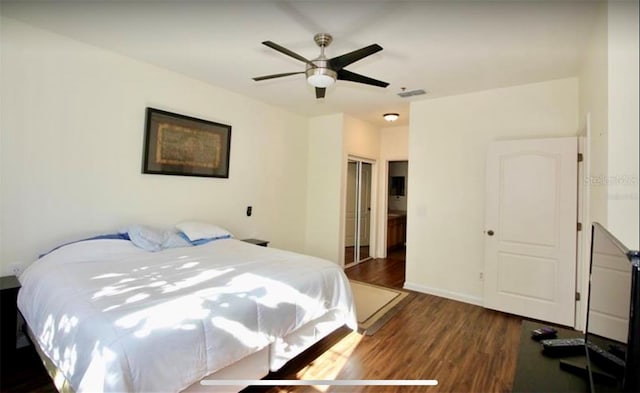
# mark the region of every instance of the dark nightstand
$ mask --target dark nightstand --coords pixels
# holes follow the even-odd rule
[[[264,247],[268,247],[267,246],[269,242],[264,240],[256,239],[250,238],[252,239],[242,239],[242,241],[256,245]]]
[[[15,355],[16,347],[17,325],[17,295],[20,288],[20,283],[15,276],[5,276],[0,278],[0,346],[1,350],[0,357],[0,363],[10,362]],[[6,364],[1,365],[6,367]]]

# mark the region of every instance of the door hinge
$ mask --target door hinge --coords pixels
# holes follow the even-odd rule
[[[577,225],[577,231],[582,231],[582,223],[578,222]]]
[[[581,296],[580,292],[575,292],[575,299],[576,301],[580,301],[581,300]]]
[[[584,161],[583,160],[583,155],[582,153],[578,153],[577,157],[577,161],[580,162]]]

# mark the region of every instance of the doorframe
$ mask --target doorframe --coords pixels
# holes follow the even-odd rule
[[[589,283],[589,274],[591,231],[590,202],[590,192],[589,181],[591,174],[591,167],[590,163],[591,155],[591,113],[585,114],[585,127],[579,132],[578,139],[578,151],[582,156],[582,161],[578,163],[578,177],[577,182],[578,202],[578,211],[577,218],[578,222],[582,224],[582,231],[577,232],[576,277],[576,292],[580,294],[580,299],[575,302],[575,315],[574,328],[583,332],[586,324],[587,303]]]
[[[342,262],[345,269],[356,265],[363,262],[377,257],[377,243],[378,216],[377,212],[378,200],[377,196],[378,194],[378,165],[377,160],[352,154],[348,154],[344,163],[345,172],[343,186],[342,205],[343,207],[341,217],[342,235],[340,241],[340,250],[339,254]],[[353,261],[345,264],[345,252],[346,244],[345,240],[346,228],[346,209],[347,187],[347,171],[349,161],[358,161],[371,164],[371,204],[369,230],[369,257],[362,261]],[[358,233],[355,234],[357,239]]]
[[[407,162],[407,168],[409,162],[408,158],[391,159],[386,159],[381,180],[381,206],[384,210],[381,211],[380,218],[381,218],[378,230],[380,234],[378,254],[380,258],[387,258],[387,247],[388,249],[387,241],[389,201],[389,182],[390,172],[389,167],[392,162]],[[408,202],[408,192],[409,190],[408,185],[409,177],[407,172],[407,176],[405,182],[405,197]]]

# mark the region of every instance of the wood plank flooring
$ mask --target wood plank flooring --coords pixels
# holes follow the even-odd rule
[[[271,393],[294,392],[440,392],[509,392],[512,385],[519,342],[521,318],[434,296],[412,292],[409,301],[390,321],[372,336],[362,336],[344,329],[326,339],[319,345],[292,362],[279,372],[270,374],[270,379],[438,379],[438,386],[408,387],[374,387],[370,386],[340,387],[295,387],[247,388],[246,392],[259,391]],[[387,259],[372,260],[346,270],[349,278],[384,286],[401,287],[404,280],[404,259],[402,253],[394,253]],[[22,356],[18,370],[1,376],[3,392],[52,392],[56,390],[34,356]]]
[[[345,270],[347,276],[351,279],[378,285],[396,288],[402,288],[405,280],[405,250],[402,248],[388,253],[387,258],[381,259],[374,259],[363,262]]]
[[[511,390],[518,352],[521,318],[472,305],[425,294],[412,292],[411,299],[388,323],[372,336],[362,336],[356,333],[350,333],[320,357],[306,360],[307,366],[298,370],[285,372],[271,377],[281,379],[438,379],[438,386],[390,387],[331,387],[325,391],[336,392],[506,392]],[[401,255],[394,255],[388,260],[373,260],[345,270],[349,278],[381,285],[400,287],[399,280],[404,281],[404,261]],[[324,392],[324,387],[274,387],[267,393],[298,392]]]

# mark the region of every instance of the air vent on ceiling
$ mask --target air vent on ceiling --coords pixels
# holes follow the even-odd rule
[[[421,95],[426,94],[426,91],[422,89],[416,89],[418,90],[404,91],[398,93],[399,96],[405,98],[407,97]]]

